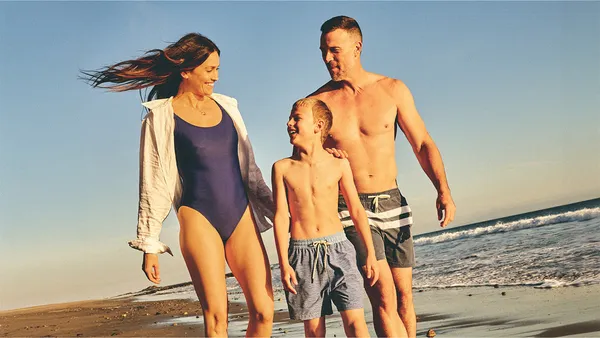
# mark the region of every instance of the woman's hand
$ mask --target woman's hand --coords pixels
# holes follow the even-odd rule
[[[155,284],[159,284],[161,280],[160,277],[160,271],[159,267],[158,254],[144,253],[143,260],[142,269],[149,280]]]

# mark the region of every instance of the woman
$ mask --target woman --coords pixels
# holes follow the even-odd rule
[[[271,194],[254,159],[253,151],[235,99],[212,92],[218,77],[220,51],[212,41],[200,34],[189,33],[163,50],[153,49],[138,59],[124,61],[97,71],[82,73],[92,86],[124,91],[152,87],[144,106],[150,110],[142,121],[140,160],[140,182],[137,239],[129,242],[130,247],[143,251],[143,269],[148,279],[156,284],[160,282],[158,254],[171,251],[169,247],[159,241],[159,233],[164,220],[170,212],[171,204],[175,208],[180,225],[180,242],[181,250],[203,310],[206,336],[227,336],[227,293],[225,279],[225,259],[239,283],[247,300],[249,311],[248,336],[271,336],[274,306],[269,263],[260,233],[271,227],[267,220],[272,220],[274,207]]]

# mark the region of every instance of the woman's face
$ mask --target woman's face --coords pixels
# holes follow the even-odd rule
[[[213,52],[209,56],[202,64],[190,71],[181,73],[186,87],[195,92],[195,94],[203,96],[210,96],[213,92],[215,82],[218,81],[218,74],[220,62],[220,58],[217,52]]]

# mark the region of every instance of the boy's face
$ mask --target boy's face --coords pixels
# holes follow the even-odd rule
[[[314,121],[312,109],[308,107],[301,106],[292,110],[287,125],[287,129],[291,144],[295,146],[310,144],[314,139],[316,128]]]

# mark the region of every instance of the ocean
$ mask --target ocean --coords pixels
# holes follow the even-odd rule
[[[486,286],[496,285],[505,286],[528,286],[543,288],[597,284],[600,280],[600,198],[473,224],[436,232],[415,236],[415,248],[417,255],[417,265],[414,270],[414,288],[434,288]]]
[[[596,284],[600,282],[600,198],[507,217],[447,229],[414,236],[416,265],[413,271],[413,289],[486,286],[527,286],[542,288]],[[273,272],[274,288],[281,287],[278,270]]]
[[[600,198],[546,209],[447,229],[415,236],[416,266],[413,271],[413,289],[419,289],[500,286],[523,286],[537,288],[550,288],[599,284],[600,277]],[[189,282],[176,287],[169,287],[142,299],[153,300],[184,297],[195,298],[195,292]],[[241,289],[234,278],[227,278],[227,287],[231,297],[241,293]],[[272,268],[273,284],[274,290],[282,290],[278,265],[274,264]]]

